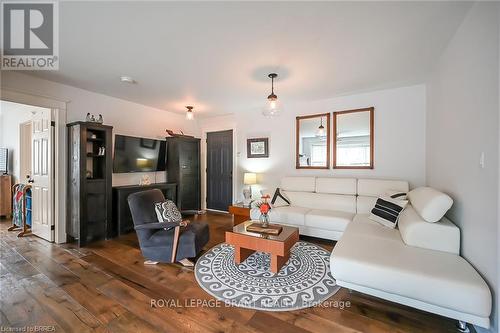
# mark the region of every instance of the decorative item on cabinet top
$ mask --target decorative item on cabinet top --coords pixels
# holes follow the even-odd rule
[[[88,122],[100,124],[103,124],[103,118],[102,114],[99,114],[97,120],[95,115],[91,115],[90,113],[87,113],[85,122]]]
[[[171,137],[179,137],[194,138],[194,136],[190,135],[185,135],[181,129],[180,132],[181,133],[176,133],[173,131],[169,129],[166,129],[167,134]]]

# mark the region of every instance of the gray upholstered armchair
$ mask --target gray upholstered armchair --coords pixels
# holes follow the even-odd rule
[[[166,201],[161,190],[155,189],[134,193],[129,196],[128,201],[141,250],[148,263],[184,261],[182,260],[195,257],[202,249],[209,239],[209,229],[207,224],[202,222],[197,222],[189,223],[189,221],[183,220],[165,223],[159,223],[155,211],[155,203]]]

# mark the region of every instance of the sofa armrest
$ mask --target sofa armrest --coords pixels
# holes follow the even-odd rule
[[[402,239],[406,245],[452,253],[458,255],[460,252],[460,232],[459,228],[446,218],[444,216],[439,222],[431,223],[422,219],[410,204],[401,214],[399,219],[398,226]]]

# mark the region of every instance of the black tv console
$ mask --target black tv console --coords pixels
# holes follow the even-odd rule
[[[166,199],[169,199],[177,203],[177,184],[169,182],[170,183],[158,183],[147,185],[137,185],[115,186],[112,188],[113,198],[113,220],[112,237],[119,236],[134,230],[133,222],[127,199],[130,194],[151,189],[160,189],[163,193]]]

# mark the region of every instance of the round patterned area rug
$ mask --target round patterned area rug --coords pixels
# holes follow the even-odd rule
[[[270,272],[270,255],[262,252],[255,252],[239,265],[234,263],[234,246],[225,243],[219,244],[208,251],[198,259],[195,268],[195,276],[200,286],[207,292],[219,300],[231,305],[247,308],[270,311],[287,311],[311,307],[324,301],[337,292],[339,288],[331,274],[329,265],[330,253],[317,245],[306,242],[298,241],[291,250],[290,259],[277,274]]]

